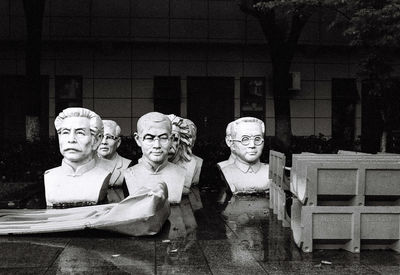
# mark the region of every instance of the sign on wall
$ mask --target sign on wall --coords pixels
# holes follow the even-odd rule
[[[240,105],[240,113],[241,117],[248,116],[255,117],[264,120],[265,118],[265,77],[245,77],[241,79]]]
[[[82,107],[82,76],[55,76],[55,116],[57,116],[60,112],[66,108],[71,107]]]

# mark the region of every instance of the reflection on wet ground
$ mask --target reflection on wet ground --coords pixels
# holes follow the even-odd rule
[[[363,251],[359,254],[354,254],[344,251],[326,251],[319,250],[307,254],[299,251],[292,240],[290,228],[284,228],[268,208],[268,199],[264,197],[233,197],[230,202],[222,206],[216,202],[216,193],[208,192],[200,193],[196,191],[183,199],[181,205],[172,206],[170,218],[158,235],[146,237],[129,237],[98,231],[89,231],[23,236],[0,237],[0,274],[69,274],[73,273],[86,274],[257,274],[319,274],[400,274],[400,255],[392,251]],[[321,264],[322,260],[332,264]]]

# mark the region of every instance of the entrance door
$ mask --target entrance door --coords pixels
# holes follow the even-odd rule
[[[188,118],[192,120],[196,125],[198,129],[197,134],[197,139],[202,141],[219,142],[223,142],[225,135],[226,125],[234,119],[234,77],[188,77],[187,82],[187,92],[188,90],[187,100]]]
[[[25,76],[13,75],[2,75],[0,78],[0,100],[1,104],[0,117],[0,140],[7,141],[5,140],[14,141],[22,141],[26,139],[26,107],[30,104],[38,104],[29,102],[27,95],[30,91],[27,87],[27,85]],[[49,114],[48,108],[49,100],[48,102],[49,90],[49,80],[48,76],[41,76],[41,90],[39,95],[36,96],[40,97],[38,109],[40,109],[40,138],[45,141],[48,137],[49,129],[48,113]]]
[[[387,152],[400,152],[400,146],[399,142],[400,138],[400,95],[398,92],[400,89],[400,81],[393,79],[392,88],[386,91],[386,98],[376,95],[372,88],[371,84],[366,81],[362,82],[362,132],[361,139],[363,151],[373,153],[380,151],[380,145],[382,133],[384,129],[384,124],[382,112],[386,118],[387,146]]]
[[[25,93],[26,89],[25,78],[22,76],[5,76],[0,76],[0,95],[2,104],[1,111],[0,124],[1,138],[7,140],[17,140],[25,138]]]

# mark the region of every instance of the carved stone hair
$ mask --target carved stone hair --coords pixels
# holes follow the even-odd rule
[[[232,124],[230,128],[231,135],[232,137],[236,137],[237,127],[240,123],[257,123],[260,125],[262,132],[263,137],[265,133],[265,125],[263,121],[257,118],[251,117],[242,117],[228,124],[227,131],[230,124]]]
[[[166,124],[168,128],[167,130],[170,134],[172,130],[172,126],[171,122],[168,117],[164,114],[157,112],[150,112],[140,117],[137,123],[137,134],[141,134],[141,133],[144,129],[144,125],[148,124],[149,123],[166,123]]]
[[[103,122],[104,126],[108,126],[107,127],[115,129],[115,131],[116,137],[120,137],[121,133],[121,129],[120,127],[115,121],[111,120],[103,120]]]
[[[70,108],[64,109],[56,118],[54,123],[57,133],[60,133],[64,119],[68,118],[69,117],[84,117],[89,119],[90,121],[90,131],[93,136],[103,135],[104,130],[103,125],[103,123],[99,115],[98,115],[94,112],[88,109],[79,107],[72,107]]]
[[[167,116],[171,120],[173,127],[179,128],[180,141],[178,146],[177,153],[174,159],[174,160],[179,159],[177,160],[181,159],[185,161],[190,161],[191,159],[192,152],[191,147],[191,141],[190,141],[192,136],[190,128],[186,120],[173,114],[171,114]]]
[[[190,148],[193,148],[197,137],[197,128],[193,121],[190,120],[186,118],[184,120],[185,122],[188,126],[190,130],[191,137]]]

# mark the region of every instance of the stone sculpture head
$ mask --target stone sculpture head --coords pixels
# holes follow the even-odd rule
[[[192,138],[191,132],[186,120],[182,118],[172,114],[168,116],[172,123],[172,134],[173,138],[168,158],[170,162],[176,163],[180,161],[190,161],[192,153],[191,148],[191,136]]]
[[[230,144],[231,151],[243,162],[251,164],[258,162],[263,150],[264,144],[265,125],[264,125],[263,121],[253,117],[244,117],[236,120],[232,122],[231,129],[231,139],[226,142]]]
[[[137,132],[134,134],[135,140],[139,147],[141,147],[144,159],[152,165],[154,166],[158,166],[167,161],[169,150],[171,146],[171,133],[172,127],[171,122],[167,116],[161,113],[157,112],[151,112],[140,117],[137,123]]]
[[[75,168],[84,164],[90,161],[100,144],[103,134],[103,123],[101,119],[97,114],[90,110],[83,108],[73,107],[75,108],[68,108],[62,111],[56,118],[54,123],[59,139],[59,145],[60,151],[64,158],[71,166]]]
[[[197,136],[197,128],[193,121],[190,120],[185,118],[184,121],[188,126],[190,131],[190,136],[189,138],[190,146],[191,150],[194,146]]]
[[[98,155],[104,158],[109,160],[113,159],[116,154],[116,152],[121,143],[121,139],[120,137],[121,133],[121,129],[120,127],[115,121],[111,120],[103,120],[104,130],[104,135],[102,139],[101,143],[97,151]]]

